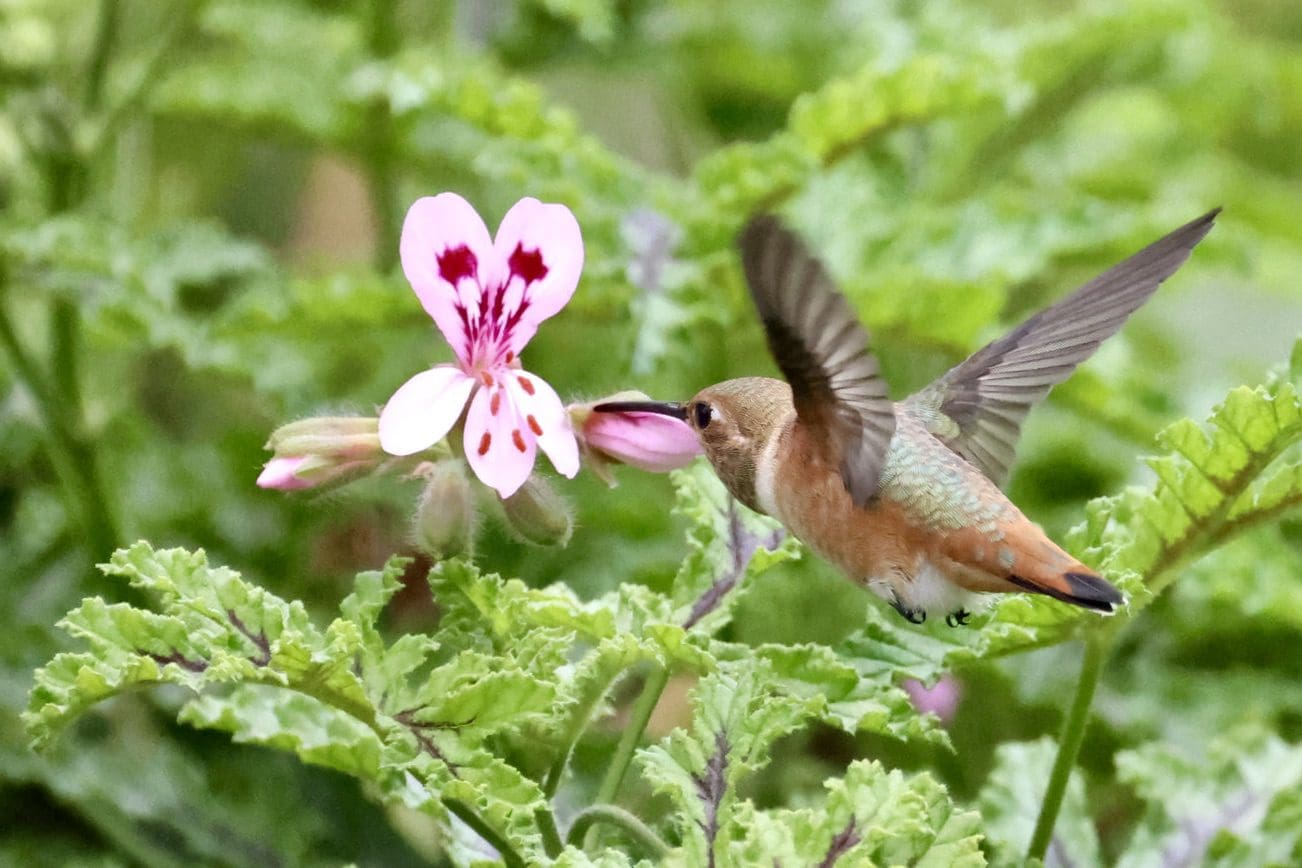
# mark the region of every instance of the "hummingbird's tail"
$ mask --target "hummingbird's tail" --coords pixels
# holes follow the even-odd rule
[[[1061,601],[1103,612],[1112,612],[1114,607],[1124,602],[1124,597],[1118,589],[1101,577],[1081,568],[1052,575],[1037,577],[1033,580],[1010,574],[1006,580],[1025,590],[1050,596]]]

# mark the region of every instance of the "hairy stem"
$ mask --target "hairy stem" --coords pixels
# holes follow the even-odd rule
[[[659,860],[668,853],[669,847],[654,831],[633,814],[617,806],[608,804],[595,804],[581,811],[576,817],[565,840],[572,846],[579,846],[590,829],[599,823],[615,826],[634,842],[641,847],[645,854],[654,860]]]
[[[611,764],[599,790],[596,801],[600,803],[613,803],[625,777],[634,752],[640,741],[652,713],[668,681],[669,673],[667,668],[658,666],[648,676],[642,692],[633,709],[629,722],[622,735]]]
[[[1094,694],[1112,646],[1113,631],[1104,630],[1086,639],[1084,656],[1075,694],[1063,729],[1049,782],[1028,849],[1028,859],[1044,859],[1052,838],[1053,831],[1082,742]]]

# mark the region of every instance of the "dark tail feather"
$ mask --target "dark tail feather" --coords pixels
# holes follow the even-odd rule
[[[1102,612],[1112,612],[1114,606],[1122,604],[1125,600],[1120,591],[1101,577],[1089,573],[1075,572],[1068,572],[1061,574],[1062,587],[1038,584],[1018,576],[1009,576],[1008,581],[1028,591],[1043,594],[1062,601]]]

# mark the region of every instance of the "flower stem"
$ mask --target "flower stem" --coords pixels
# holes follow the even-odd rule
[[[446,797],[441,800],[448,811],[460,819],[497,851],[503,862],[509,868],[524,868],[525,862],[510,843],[480,817],[471,807],[461,800]]]
[[[1113,630],[1103,630],[1085,639],[1085,652],[1074,698],[1064,725],[1051,775],[1028,849],[1028,860],[1043,860],[1047,852],[1065,793],[1081,747],[1093,697],[1112,646]]]
[[[0,262],[0,347],[8,355],[17,377],[32,394],[45,425],[47,435],[45,449],[82,525],[87,550],[92,558],[106,556],[115,547],[119,536],[114,518],[102,486],[93,451],[78,439],[68,405],[64,403],[21,343],[3,302],[7,287],[7,275],[4,264]]]
[[[669,676],[669,669],[658,665],[648,676],[642,692],[633,709],[628,725],[622,735],[611,764],[599,790],[596,802],[601,803],[613,803],[624,779],[633,754],[641,739],[650,717],[666,686]]]
[[[614,805],[606,804],[597,804],[588,807],[579,813],[574,820],[567,837],[567,844],[578,847],[589,830],[597,823],[603,823],[617,827],[642,848],[651,859],[659,860],[668,853],[669,847],[654,831],[633,814]]]
[[[555,794],[565,771],[573,754],[574,748],[589,724],[594,709],[605,695],[613,679],[604,680],[577,704],[571,715],[570,724],[566,733],[562,749],[549,769],[542,788],[546,798],[551,799]]]
[[[535,811],[535,820],[539,828],[543,840],[544,852],[553,859],[558,858],[565,847],[561,840],[554,815],[550,809],[540,808]]]
[[[399,245],[400,225],[396,210],[397,190],[395,170],[396,158],[395,130],[390,106],[382,96],[377,96],[370,107],[361,144],[366,155],[370,186],[378,227],[376,262],[379,269],[386,270],[394,264]],[[368,21],[368,48],[375,58],[383,59],[392,56],[398,47],[400,40],[395,18],[393,0],[371,0]]]
[[[102,98],[104,81],[110,56],[117,33],[120,9],[118,0],[101,0],[97,30],[86,77],[86,85],[83,94],[83,104],[87,110],[94,111],[98,109]]]

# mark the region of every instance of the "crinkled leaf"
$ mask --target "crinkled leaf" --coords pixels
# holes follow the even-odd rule
[[[179,711],[178,720],[196,727],[222,730],[230,733],[236,742],[258,744],[297,754],[303,761],[335,769],[362,779],[374,779],[378,776],[382,746],[378,733],[360,721],[308,696],[257,684],[241,684],[225,695],[205,694],[190,701]]]
[[[874,732],[905,739],[919,738],[948,745],[948,735],[937,726],[935,717],[919,713],[899,683],[905,676],[879,659],[855,653],[854,646],[845,645],[835,650],[823,645],[805,644],[801,645],[760,645],[753,652],[768,662],[784,688],[815,702],[820,719],[849,733]]]
[[[667,794],[677,809],[674,820],[681,834],[688,864],[706,864],[739,802],[738,783],[767,762],[770,744],[798,727],[812,712],[817,703],[778,689],[769,666],[759,661],[751,660],[723,664],[699,683],[692,694],[692,731],[675,730],[659,744],[639,751],[637,756],[644,775],[656,790]]]
[[[1302,749],[1251,726],[1227,734],[1212,742],[1201,756],[1156,742],[1116,755],[1118,777],[1134,788],[1147,805],[1141,824],[1117,863],[1122,868],[1160,863],[1169,865],[1280,866],[1295,864],[1302,847],[1302,826],[1297,823],[1299,812],[1298,792],[1302,792]]]
[[[888,772],[879,762],[859,760],[850,764],[843,778],[826,780],[827,795],[821,806],[797,809],[758,810],[750,801],[742,802],[733,813],[726,829],[726,864],[855,865],[873,866],[906,865],[968,868],[986,865],[980,849],[980,815],[954,807],[945,789],[927,774],[908,776],[897,770]]]

